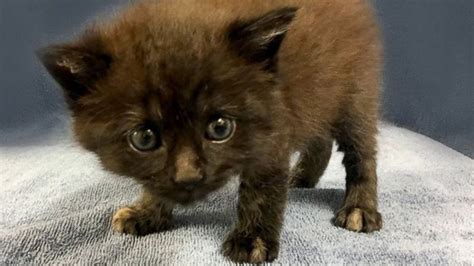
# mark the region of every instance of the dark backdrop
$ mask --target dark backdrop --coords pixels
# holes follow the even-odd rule
[[[386,47],[386,66],[384,88],[384,116],[388,120],[436,139],[472,157],[474,155],[473,78],[474,0],[376,0],[375,5],[382,25]],[[33,52],[37,47],[66,38],[72,33],[77,32],[86,21],[98,15],[104,16],[106,10],[127,0],[0,0],[0,130],[20,129],[35,121],[50,117],[64,109],[64,104],[57,86],[41,68],[34,56]]]

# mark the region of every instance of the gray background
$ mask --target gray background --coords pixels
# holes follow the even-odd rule
[[[384,116],[387,120],[429,136],[472,157],[474,156],[473,75],[474,0],[377,0],[375,4],[383,29],[386,48],[386,65],[384,89]],[[104,17],[105,11],[126,0],[1,0],[0,8],[0,130],[19,130],[39,120],[53,121],[57,113],[63,112],[64,104],[58,87],[44,71],[34,57],[33,51],[40,46],[70,37],[70,34],[79,31],[86,21],[98,15]],[[15,140],[11,138],[10,143],[5,145],[14,145]]]

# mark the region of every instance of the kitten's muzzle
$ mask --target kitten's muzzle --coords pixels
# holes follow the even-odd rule
[[[193,190],[203,182],[204,178],[204,176],[201,170],[193,165],[187,164],[188,165],[183,165],[182,168],[177,171],[172,181],[177,186],[188,191]]]
[[[204,175],[202,170],[199,166],[198,162],[198,158],[194,150],[192,150],[189,146],[185,146],[178,151],[176,158],[176,165],[175,163],[176,170],[175,174],[173,178],[173,183],[179,187],[188,191],[193,190],[199,185],[201,184],[204,179]]]

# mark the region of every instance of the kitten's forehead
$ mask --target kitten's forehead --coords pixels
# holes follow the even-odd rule
[[[211,74],[213,58],[216,50],[219,50],[217,43],[212,41],[206,29],[198,26],[185,24],[177,24],[172,29],[165,27],[161,27],[157,29],[153,28],[153,25],[147,25],[148,29],[135,25],[135,29],[129,34],[134,34],[136,39],[133,45],[124,44],[125,52],[129,54],[136,54],[135,59],[137,63],[143,66],[148,85],[157,89],[166,97],[178,97],[184,99],[191,99],[197,90],[202,88]],[[154,34],[146,34],[147,31],[154,32]]]
[[[248,104],[257,100],[246,101],[245,91],[253,91],[252,87],[268,86],[267,81],[270,77],[271,73],[259,73],[257,65],[243,64],[244,60],[230,50],[227,34],[230,19],[215,23],[202,15],[182,14],[178,19],[157,9],[157,10],[125,16],[122,22],[115,25],[112,30],[102,31],[106,36],[105,42],[112,46],[111,50],[117,60],[110,82],[126,97],[130,94],[130,86],[137,92],[138,100],[133,100],[132,104],[141,103],[150,95],[158,95],[159,102],[154,99],[155,107],[160,109],[153,112],[169,119],[173,117],[187,116],[191,114],[197,115],[204,110],[212,111],[230,109],[235,110],[239,106]],[[221,18],[212,15],[212,20]],[[250,98],[258,98],[261,96],[253,96]]]

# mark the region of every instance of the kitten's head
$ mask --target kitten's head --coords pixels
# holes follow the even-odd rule
[[[152,12],[157,10],[142,7],[128,12],[113,24],[93,28],[77,41],[72,43],[48,47],[39,52],[42,62],[64,90],[68,105],[74,117],[74,132],[81,145],[97,154],[105,168],[121,175],[131,176],[171,201],[185,204],[204,197],[207,193],[223,185],[229,177],[245,171],[249,174],[269,169],[285,149],[279,140],[284,137],[284,109],[280,93],[276,65],[277,53],[296,11],[292,8],[277,9],[258,18],[229,21],[219,26],[210,26],[202,20],[196,20],[191,15],[174,18],[163,14],[152,16]]]

